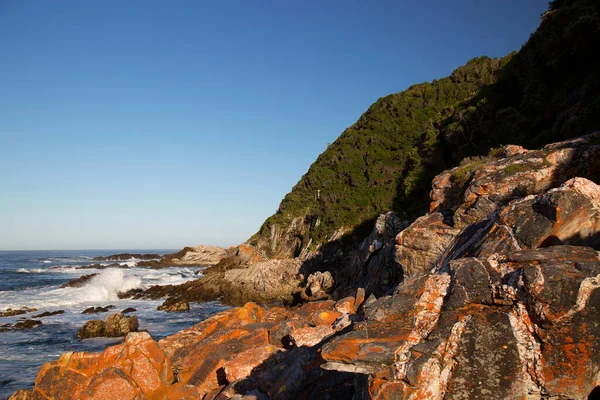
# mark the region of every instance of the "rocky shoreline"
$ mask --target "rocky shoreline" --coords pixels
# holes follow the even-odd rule
[[[246,244],[226,251],[216,266],[204,270],[200,279],[177,286],[155,287],[128,296],[169,297],[171,302],[216,299],[245,305],[222,312],[196,325],[156,342],[145,332],[129,333],[124,344],[110,347],[102,353],[68,353],[41,367],[33,390],[16,392],[12,399],[39,398],[112,398],[218,399],[225,398],[429,399],[496,398],[555,398],[586,399],[600,384],[600,252],[600,168],[600,132],[533,150],[509,145],[493,157],[470,159],[434,178],[430,212],[409,224],[390,212],[379,216],[372,233],[357,248],[340,256],[335,262],[319,263],[318,253],[304,259],[268,260]]]

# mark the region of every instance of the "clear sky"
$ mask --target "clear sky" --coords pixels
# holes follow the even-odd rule
[[[304,0],[242,1],[60,0],[0,0],[0,249],[179,248],[200,243],[226,246],[241,243],[255,232],[321,152],[378,98],[417,83],[443,77],[475,56],[502,56],[521,47],[538,25],[547,0],[438,0],[404,1]]]

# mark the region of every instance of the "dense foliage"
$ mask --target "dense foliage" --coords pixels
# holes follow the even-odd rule
[[[544,14],[539,28],[505,68],[495,84],[483,88],[477,96],[452,110],[446,110],[446,114],[450,114],[438,127],[442,134],[444,142],[456,150],[455,159],[485,152],[491,147],[509,143],[516,143],[534,147],[584,134],[600,128],[600,64],[597,57],[597,52],[600,45],[600,3],[596,0],[556,0],[551,3],[550,10]]]
[[[533,147],[600,129],[600,69],[595,58],[595,50],[600,43],[600,3],[595,0],[555,0],[542,18],[542,24],[521,50],[502,59],[478,58],[457,69],[448,78],[412,86],[405,91],[380,98],[320,156],[281,203],[278,211],[265,221],[259,232],[249,240],[273,255],[278,252],[265,246],[273,226],[287,227],[294,218],[303,216],[303,222],[309,226],[298,239],[302,248],[311,243],[313,247],[330,240],[333,233],[341,227],[355,227],[384,211],[393,209],[411,219],[426,210],[431,178],[442,170],[457,164],[461,157],[486,154],[490,149],[510,142]]]
[[[493,82],[497,71],[507,62],[508,58],[501,60],[481,57],[456,70],[450,77],[427,83],[412,86],[404,92],[390,95],[379,99],[362,116],[322,153],[289,194],[285,196],[277,212],[265,222],[257,236],[268,235],[271,224],[287,226],[294,217],[303,216],[312,223],[309,235],[301,239],[306,244],[312,238],[315,245],[329,238],[335,230],[342,226],[351,227],[392,207],[398,189],[409,195],[418,180],[413,178],[406,187],[398,188],[398,178],[404,171],[412,169],[418,161],[417,147],[421,134],[429,121],[447,106],[453,105],[474,95],[481,86]]]

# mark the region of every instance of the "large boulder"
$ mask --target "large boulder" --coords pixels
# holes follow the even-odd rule
[[[370,374],[363,383],[364,394],[379,398],[423,399],[428,398],[525,398],[536,397],[585,399],[598,384],[600,369],[599,348],[600,338],[600,268],[599,253],[591,248],[572,246],[554,246],[506,253],[495,259],[462,258],[451,262],[449,271],[407,279],[392,297],[378,300],[366,310],[366,322],[354,325],[353,331],[334,339],[323,348],[324,368]]]
[[[326,271],[324,272],[316,272],[310,275],[307,279],[305,287],[301,292],[301,296],[303,300],[321,300],[327,298],[334,285],[334,280],[330,272]]]
[[[0,311],[0,317],[8,317],[25,314],[25,313],[37,311],[37,309],[33,308],[23,307],[19,309],[17,309],[7,308],[6,310],[2,311]]]
[[[428,271],[435,266],[460,230],[446,224],[444,217],[441,213],[435,212],[419,218],[409,226],[398,234],[396,238],[395,261],[400,265],[405,276],[409,276]]]
[[[129,317],[125,316],[121,313],[115,313],[108,316],[105,321],[97,320],[88,321],[77,333],[77,337],[82,339],[98,337],[117,337],[126,336],[128,333],[137,331],[139,326],[137,316],[133,316]]]
[[[120,313],[114,313],[107,317],[105,321],[104,334],[108,337],[115,337],[126,336],[128,333],[137,331],[139,326],[138,320],[136,316],[127,317]]]
[[[72,280],[60,286],[60,288],[75,287],[81,287],[89,283],[91,279],[98,275],[98,273],[91,273],[93,274],[84,275],[78,278]]]
[[[156,342],[146,332],[130,333],[123,344],[110,347],[100,354],[80,353],[65,353],[58,360],[47,363],[42,366],[36,379],[33,396],[34,399],[110,399],[121,400],[147,398],[166,398],[168,385],[173,382],[174,378],[170,363]]]
[[[437,269],[447,271],[449,262],[467,255],[482,258],[493,258],[500,254],[523,249],[532,249],[562,244],[589,246],[600,249],[600,186],[584,178],[572,178],[559,187],[542,194],[529,196],[511,202],[500,210],[475,223],[468,226],[458,235],[436,265]]]
[[[302,261],[297,259],[291,260],[273,260],[258,262],[238,268],[230,269],[218,266],[205,270],[201,278],[176,286],[150,288],[147,292],[151,298],[154,291],[163,296],[167,295],[172,298],[172,302],[184,301],[195,302],[212,301],[218,299],[227,304],[242,305],[249,301],[290,303],[294,301],[296,294],[302,290],[301,286],[305,276],[301,273]]]
[[[600,178],[600,146],[598,142],[600,132],[561,142],[548,145],[539,150],[527,150],[513,146],[507,146],[498,158],[465,160],[460,166],[444,172],[433,179],[430,212],[451,210],[454,214],[453,225],[457,228],[462,228],[481,219],[491,212],[512,200],[535,194],[539,194],[556,187],[574,177],[582,177],[598,182]]]
[[[318,355],[318,349],[326,339],[340,330],[334,326],[345,314],[336,310],[336,302],[326,300],[308,303],[292,310],[277,307],[266,308],[250,302],[242,307],[222,312],[192,327],[160,341],[160,345],[176,370],[179,383],[170,388],[169,393],[173,396],[191,396],[198,399],[206,395],[215,396],[220,393],[228,398],[251,392],[267,394],[273,398],[294,399],[313,382],[319,381],[323,388],[327,386],[326,382],[337,386],[337,372],[327,372],[318,367],[322,363]],[[346,384],[353,378],[346,375]],[[284,375],[281,368],[286,366]]]
[[[326,251],[319,257],[314,257],[317,261],[307,260],[306,265],[317,264],[313,269],[322,270],[325,266],[332,274],[336,284],[332,297],[339,298],[354,294],[358,286],[366,289],[366,293],[380,295],[390,290],[402,280],[403,276],[402,269],[395,260],[395,236],[408,225],[407,221],[403,220],[394,212],[391,211],[378,216],[372,230],[368,236],[362,240],[357,247],[347,250],[338,248],[334,253],[327,255]]]
[[[77,337],[84,339],[105,336],[104,332],[105,322],[101,320],[92,320],[86,322],[83,327],[79,329],[77,333]]]
[[[159,310],[169,312],[186,312],[190,310],[189,304],[187,301],[179,300],[175,298],[169,298],[160,306],[156,309]]]
[[[192,247],[187,247],[177,253],[165,255],[160,261],[160,263],[177,266],[210,266],[218,264],[227,252],[225,249],[215,246],[200,245]]]

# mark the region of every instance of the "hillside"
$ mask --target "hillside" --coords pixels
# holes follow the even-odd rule
[[[600,38],[600,4],[591,0],[552,1],[549,11],[543,15],[540,26],[518,53],[499,59],[484,57],[473,59],[444,79],[412,86],[405,91],[381,98],[319,156],[308,171],[283,199],[277,212],[266,220],[258,232],[247,241],[271,257],[287,258],[305,255],[324,244],[342,238],[353,244],[362,239],[371,229],[377,214],[392,209],[403,218],[412,219],[426,211],[429,183],[434,176],[445,169],[456,165],[465,156],[486,155],[490,150],[508,143],[521,144],[531,148],[583,134],[600,128],[600,119],[596,117],[600,111],[600,72],[595,61],[594,49]]]

